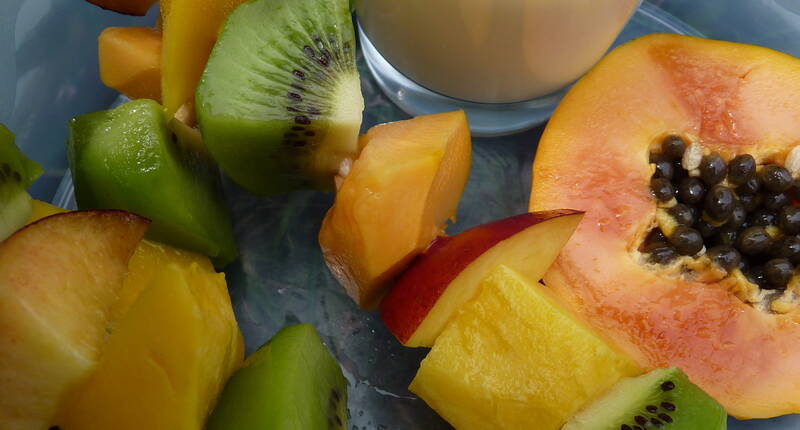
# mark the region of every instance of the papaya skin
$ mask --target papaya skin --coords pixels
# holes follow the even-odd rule
[[[634,252],[655,216],[656,206],[648,187],[651,174],[648,164],[649,146],[667,134],[690,136],[705,147],[727,156],[749,152],[759,161],[782,160],[788,150],[800,143],[800,60],[766,48],[673,35],[652,35],[639,38],[613,51],[571,89],[553,115],[541,139],[534,164],[530,210],[535,211],[564,207],[587,211],[584,219],[545,277],[545,283],[647,369],[675,365],[726,408],[728,413],[740,418],[764,418],[800,412],[800,325],[797,311],[783,315],[765,313],[739,300],[724,284],[699,282],[660,275],[638,263]]]

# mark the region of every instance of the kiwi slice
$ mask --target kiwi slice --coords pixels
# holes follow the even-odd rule
[[[690,381],[682,371],[675,367],[657,369],[637,378],[625,378],[612,387],[608,392],[575,415],[561,430],[642,430],[646,429],[679,430],[724,430],[727,426],[727,416],[723,407]]]
[[[212,159],[203,153],[202,144],[191,132],[179,129],[176,136],[169,128],[162,107],[153,100],[139,99],[124,104],[114,109],[77,116],[69,124],[68,154],[75,187],[76,200],[80,209],[123,209],[151,219],[152,223],[147,233],[148,238],[210,256],[217,267],[222,267],[236,258],[237,254],[227,205],[224,198],[219,171]]]
[[[229,17],[211,54],[197,90],[196,108],[199,125],[206,145],[223,170],[238,184],[256,194],[275,194],[297,189],[333,189],[335,176],[343,159],[352,157],[358,150],[358,135],[364,106],[355,59],[355,40],[348,0],[254,0],[240,5]]]
[[[32,212],[32,199],[26,191],[29,185],[43,173],[42,166],[27,158],[17,147],[14,142],[14,134],[7,129],[4,125],[0,124],[0,240],[4,240],[27,222]]]
[[[313,326],[306,324],[284,327],[268,342],[247,358],[242,368],[229,379],[207,424],[206,430],[294,430],[347,429],[347,383],[338,364],[325,347]]]

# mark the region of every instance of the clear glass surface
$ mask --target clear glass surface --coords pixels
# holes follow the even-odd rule
[[[313,322],[340,363],[349,381],[351,430],[382,429],[446,429],[451,428],[406,388],[426,350],[402,348],[380,322],[377,314],[361,311],[351,302],[325,268],[316,238],[321,221],[334,196],[316,192],[301,192],[275,197],[255,197],[226,181],[227,196],[233,210],[235,231],[243,256],[226,271],[237,317],[250,353],[284,325],[297,322]],[[66,120],[76,114],[107,108],[117,96],[101,85],[96,74],[96,36],[102,28],[112,25],[147,25],[154,18],[138,19],[102,11],[79,0],[4,0],[0,9],[0,120],[17,132],[22,150],[46,165],[50,179],[34,190],[35,197],[49,201],[64,173]],[[458,222],[447,231],[455,233],[490,220],[527,211],[531,164],[542,127],[512,136],[474,139],[474,165],[459,211]],[[791,20],[790,9],[780,9],[780,18],[764,18],[780,4],[791,4],[794,0],[753,0],[694,2],[671,0],[664,3],[694,4],[709,17],[704,33],[724,27],[719,34],[731,34],[730,26],[741,28],[751,15],[736,16],[730,9],[743,8],[767,26],[745,25],[748,31],[762,31],[755,36],[771,47],[796,51],[800,22]],[[381,92],[360,58],[366,109],[363,128],[409,117]],[[800,430],[800,416],[788,416],[775,419],[729,423],[732,430]],[[65,206],[72,204],[72,184],[66,176],[53,202]],[[697,20],[686,5],[687,17]]]

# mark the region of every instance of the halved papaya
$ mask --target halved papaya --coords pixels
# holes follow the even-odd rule
[[[673,35],[650,35],[633,41],[613,51],[571,89],[553,115],[541,139],[534,164],[530,210],[569,208],[586,211],[586,216],[543,281],[646,368],[677,365],[736,417],[759,418],[800,412],[800,276],[793,266],[800,262],[800,211],[798,207],[800,158],[800,138],[800,60],[766,48]]]

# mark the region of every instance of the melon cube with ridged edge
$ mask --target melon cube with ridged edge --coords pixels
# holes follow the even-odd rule
[[[467,118],[462,110],[448,113],[420,116],[409,120],[380,125],[372,128],[361,139],[363,150],[339,185],[334,204],[325,217],[319,235],[319,241],[328,267],[354,300],[364,309],[374,308],[384,293],[387,282],[400,273],[411,260],[425,249],[434,238],[443,233],[447,220],[454,216],[468,177],[471,161],[471,142]]]
[[[439,336],[409,388],[458,429],[522,429],[557,430],[587,402],[602,394],[622,377],[640,375],[641,371],[635,363],[596,335],[589,327],[564,310],[546,288],[526,279],[510,268],[500,266],[482,282],[480,295],[464,307]]]

